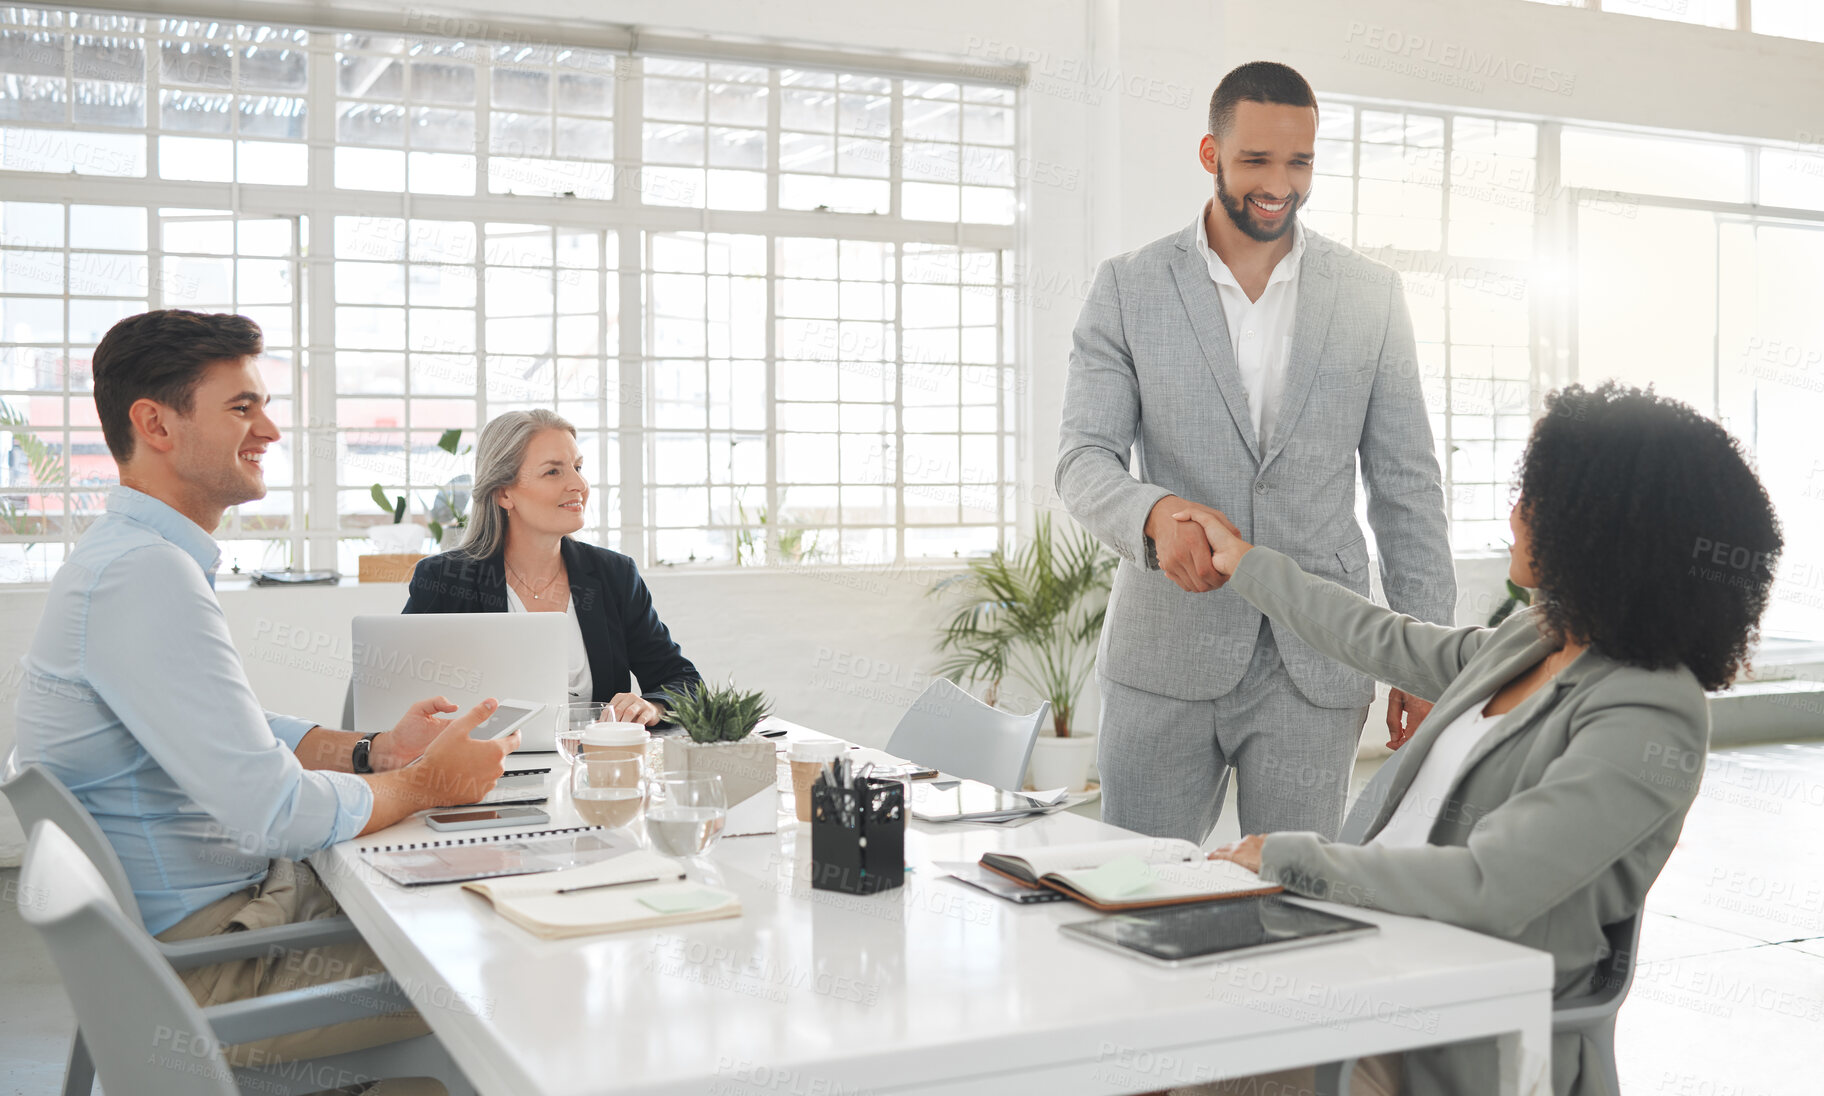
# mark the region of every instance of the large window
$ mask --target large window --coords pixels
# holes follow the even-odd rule
[[[1544,212],[1536,165],[1540,126],[1532,123],[1326,101],[1320,107],[1320,129],[1311,198],[1303,216],[1309,226],[1391,265],[1402,274],[1418,347],[1419,367],[1445,481],[1453,547],[1460,552],[1496,548],[1507,540],[1507,483],[1530,426],[1530,399],[1541,383],[1535,376],[1535,225]]]
[[[427,519],[441,489],[471,473],[475,429],[503,409],[551,407],[576,423],[594,489],[588,535],[650,564],[776,565],[947,559],[991,549],[1015,528],[1012,456],[1020,426],[1011,281],[1017,201],[1014,85],[943,77],[723,61],[523,42],[487,42],[0,7],[0,449],[0,581],[45,579],[98,510],[115,473],[95,421],[87,370],[95,341],[120,317],[159,306],[243,312],[262,323],[269,348],[261,364],[288,437],[266,463],[270,497],[234,511],[220,534],[229,564],[352,569],[381,513],[373,487]]]

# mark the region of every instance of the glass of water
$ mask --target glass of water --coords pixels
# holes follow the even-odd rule
[[[566,705],[563,723],[558,727],[555,738],[557,751],[566,763],[574,765],[580,753],[581,739],[587,726],[600,720],[605,709],[605,704],[591,701]]]
[[[583,757],[570,767],[569,788],[573,805],[579,816],[587,823],[612,828],[624,827],[637,822],[644,810],[647,793],[643,757]]]
[[[676,858],[693,858],[707,854],[714,846],[725,828],[727,808],[722,779],[718,773],[662,777],[653,780],[652,802],[646,813],[646,826],[654,851]]]

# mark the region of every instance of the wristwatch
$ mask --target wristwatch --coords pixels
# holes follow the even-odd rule
[[[370,756],[371,744],[380,732],[371,732],[362,736],[353,746],[351,762],[352,771],[357,774],[369,774],[374,771],[370,762]]]

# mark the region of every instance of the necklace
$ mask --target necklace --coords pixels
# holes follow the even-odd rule
[[[542,600],[542,594],[548,590],[561,574],[565,574],[562,566],[541,586],[534,591],[532,585],[508,563],[507,569],[512,576],[517,579],[518,583],[522,589],[531,594],[532,600]]]

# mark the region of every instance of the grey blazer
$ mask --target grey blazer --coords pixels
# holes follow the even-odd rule
[[[1394,270],[1308,230],[1282,405],[1273,438],[1256,439],[1220,296],[1195,245],[1197,222],[1184,230],[1101,264],[1077,323],[1063,406],[1056,488],[1071,515],[1120,556],[1098,657],[1100,671],[1128,686],[1188,701],[1221,697],[1238,683],[1252,656],[1261,616],[1231,591],[1185,594],[1148,560],[1143,528],[1152,506],[1168,493],[1220,509],[1255,543],[1275,546],[1310,571],[1367,594],[1369,552],[1355,513],[1355,472],[1358,453],[1387,596],[1392,606],[1424,620],[1451,621],[1456,597],[1440,478],[1401,281]],[[1276,625],[1274,638],[1293,681],[1313,703],[1328,707],[1364,706],[1373,696],[1370,679],[1315,653],[1301,638]]]
[[[1334,844],[1312,833],[1273,833],[1263,842],[1262,875],[1300,894],[1445,921],[1549,952],[1555,961],[1557,997],[1589,992],[1595,964],[1608,953],[1602,927],[1635,915],[1675,844],[1701,778],[1710,735],[1707,697],[1696,677],[1684,667],[1654,671],[1627,666],[1588,649],[1515,708],[1468,756],[1449,790],[1426,848],[1388,848]],[[1270,548],[1248,551],[1227,587],[1328,655],[1437,705],[1396,759],[1400,766],[1367,832],[1370,839],[1383,828],[1443,729],[1549,653],[1537,608],[1517,612],[1497,628],[1447,628],[1413,620],[1312,575]],[[1447,1094],[1485,1091],[1493,1069],[1493,1044],[1469,1044],[1407,1054],[1408,1092]],[[1581,1079],[1584,1046],[1575,1034],[1553,1038],[1553,1090],[1585,1096],[1601,1091],[1597,1079]]]

